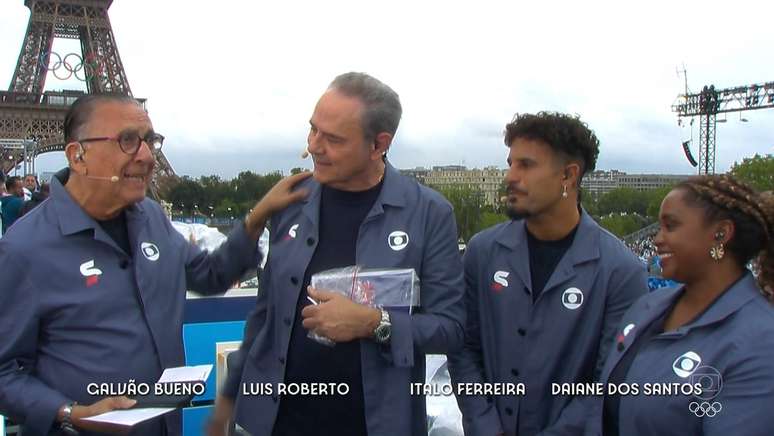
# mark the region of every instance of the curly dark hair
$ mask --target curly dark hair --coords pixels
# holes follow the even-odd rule
[[[548,145],[555,151],[570,159],[579,161],[581,165],[581,170],[578,182],[579,188],[582,176],[594,170],[599,152],[599,141],[595,134],[579,117],[561,113],[541,111],[536,114],[516,114],[511,122],[506,125],[504,135],[505,146],[510,147],[514,139],[519,138],[542,141]]]
[[[690,204],[704,209],[706,222],[714,222],[725,219],[731,220],[735,227],[734,237],[727,243],[727,249],[743,269],[752,259],[758,272],[759,286],[769,300],[774,301],[774,196],[756,192],[753,188],[729,175],[705,175],[692,177],[676,185],[675,189],[681,189],[685,192],[684,199]]]

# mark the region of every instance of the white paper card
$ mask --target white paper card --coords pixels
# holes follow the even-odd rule
[[[140,409],[116,410],[87,418],[83,418],[84,420],[127,426],[132,426],[144,421],[164,414],[174,410],[174,408],[144,408]]]

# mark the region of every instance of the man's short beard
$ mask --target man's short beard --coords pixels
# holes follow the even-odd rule
[[[528,218],[533,214],[530,212],[525,210],[523,211],[518,211],[512,206],[507,206],[505,212],[510,219],[515,221]]]

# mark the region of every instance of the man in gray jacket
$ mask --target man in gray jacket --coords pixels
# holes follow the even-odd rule
[[[513,383],[524,387],[523,395],[496,396],[472,395],[456,397],[463,415],[463,424],[466,436],[525,435],[568,435],[581,433],[590,406],[584,399],[562,392],[552,392],[552,385],[597,381],[621,316],[632,303],[648,289],[645,267],[621,241],[598,226],[579,205],[581,176],[594,169],[598,152],[598,138],[578,119],[561,113],[518,114],[506,127],[505,143],[509,148],[507,181],[508,193],[508,214],[513,220],[490,228],[474,236],[468,245],[464,260],[467,316],[464,351],[449,356],[452,383]]]
[[[268,216],[303,196],[303,192],[291,192],[291,187],[310,173],[303,174],[281,181],[253,209],[244,223],[239,222],[221,247],[210,254],[188,243],[173,227],[157,203],[144,197],[155,165],[154,152],[160,149],[165,138],[156,132],[146,112],[135,100],[123,95],[95,94],[80,98],[71,107],[65,120],[66,155],[69,165],[51,180],[51,198],[18,220],[13,230],[0,239],[0,264],[4,265],[0,281],[0,316],[0,413],[20,422],[25,436],[53,434],[78,429],[85,436],[104,429],[82,418],[133,405],[134,401],[112,395],[131,383],[154,383],[165,368],[186,365],[181,333],[186,289],[207,293],[223,292],[255,263],[256,241]],[[177,435],[182,432],[178,412],[135,426],[132,435]],[[93,384],[115,387],[106,391],[88,387]]]
[[[230,360],[229,378],[217,403],[211,434],[222,434],[225,422],[235,413],[235,422],[254,435],[301,435],[372,436],[425,435],[427,430],[424,396],[411,394],[411,383],[425,381],[425,353],[446,353],[462,347],[464,318],[462,273],[456,240],[457,231],[451,206],[437,193],[400,174],[384,159],[400,121],[401,107],[397,94],[382,82],[362,73],[347,73],[336,78],[318,102],[310,121],[308,149],[314,160],[314,179],[301,184],[311,192],[307,199],[271,217],[271,248],[255,310],[249,317],[241,350]],[[398,308],[375,308],[357,304],[344,297],[324,290],[306,289],[313,273],[356,264],[368,268],[414,268],[421,281],[420,307],[412,313]],[[347,394],[277,395],[280,384],[310,385],[328,383],[347,386]],[[335,347],[324,346],[306,337],[310,330],[336,342]]]

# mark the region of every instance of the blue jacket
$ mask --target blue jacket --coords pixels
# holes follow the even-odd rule
[[[462,347],[464,321],[462,268],[457,245],[457,231],[451,207],[439,194],[401,175],[388,164],[382,190],[359,230],[356,251],[357,264],[369,268],[414,268],[421,279],[421,308],[411,314],[391,310],[392,334],[389,346],[381,346],[369,339],[361,340],[361,366],[368,436],[425,435],[427,430],[424,396],[410,396],[410,382],[425,382],[425,353],[446,353]],[[253,435],[271,435],[280,399],[275,395],[236,396],[241,391],[240,383],[271,383],[276,394],[278,384],[284,381],[284,367],[301,283],[318,241],[318,225],[321,186],[310,178],[302,185],[311,191],[306,201],[291,206],[272,217],[270,251],[255,310],[249,317],[241,350],[229,362],[229,375],[224,394],[236,399],[236,422]],[[389,241],[391,232],[405,232],[409,241],[402,249],[391,249]]]
[[[13,195],[0,198],[2,218],[2,234],[5,234],[10,227],[18,218],[24,202],[23,198]]]
[[[771,409],[774,396],[774,308],[761,294],[751,274],[747,274],[722,295],[697,319],[673,331],[658,334],[642,345],[627,374],[626,383],[640,386],[640,395],[620,396],[619,434],[624,435],[761,435],[771,435],[774,430],[774,414]],[[607,382],[613,369],[627,352],[639,333],[673,306],[682,291],[682,287],[658,290],[639,300],[624,316],[619,327],[623,346],[611,352],[604,367],[601,382]],[[708,389],[697,395],[645,395],[645,383],[701,383]],[[593,417],[589,422],[589,435],[600,435],[603,431],[603,397],[596,397]]]
[[[89,395],[86,388],[89,383],[155,382],[164,368],[185,365],[185,358],[181,334],[186,289],[209,293],[224,292],[255,260],[255,242],[248,237],[242,224],[237,225],[226,243],[211,255],[191,245],[173,228],[157,203],[147,199],[125,210],[132,257],[128,256],[73,200],[55,177],[51,185],[51,198],[18,220],[11,231],[0,240],[0,309],[0,412],[22,422],[25,436],[46,434],[53,425],[58,408],[72,401],[88,405],[102,398]],[[167,423],[170,434],[180,433],[179,421],[169,417]]]
[[[464,261],[466,289],[467,321],[464,351],[449,356],[452,383],[524,383],[525,396],[457,396],[462,415],[466,436],[491,436],[503,431],[508,435],[560,434],[582,434],[588,409],[583,399],[569,396],[552,396],[551,383],[588,382],[597,379],[621,316],[635,300],[648,291],[645,265],[617,238],[597,225],[589,215],[583,212],[573,243],[560,261],[541,294],[533,305],[527,236],[524,221],[512,221],[497,225],[474,236],[468,245]]]

